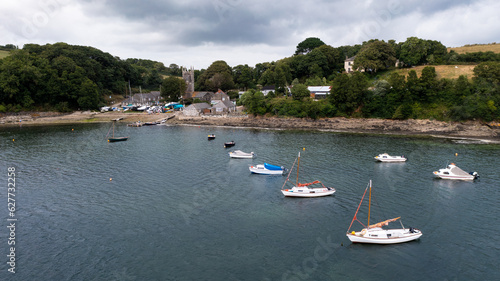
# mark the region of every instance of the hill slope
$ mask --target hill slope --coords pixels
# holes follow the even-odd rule
[[[7,51],[0,50],[0,59],[4,58],[10,55],[11,54]]]
[[[484,52],[491,51],[495,53],[500,53],[500,44],[492,43],[490,44],[483,44],[467,45],[460,47],[453,47],[447,48],[448,51],[453,50],[459,54],[471,53],[476,52]]]
[[[461,75],[465,75],[470,80],[473,76],[473,70],[476,65],[430,65],[435,68],[438,80],[443,78],[450,79],[457,79]],[[410,70],[414,70],[417,72],[417,76],[420,77],[422,70],[425,66],[418,66],[413,68],[405,69],[401,69],[395,70],[398,74],[407,76]]]

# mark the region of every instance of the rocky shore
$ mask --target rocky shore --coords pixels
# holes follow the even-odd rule
[[[137,121],[148,122],[166,120],[166,124],[212,126],[223,126],[276,129],[311,130],[318,130],[343,132],[408,135],[424,135],[457,138],[476,138],[500,141],[500,129],[493,128],[479,121],[455,122],[446,122],[431,120],[393,120],[381,119],[347,118],[338,117],[320,119],[316,120],[305,118],[256,117],[247,115],[190,117],[177,113],[175,116],[171,113],[149,114],[141,112],[82,112],[78,111],[70,114],[50,113],[29,113],[5,116],[0,116],[0,126],[38,125],[107,122],[118,119],[122,122],[132,123]]]

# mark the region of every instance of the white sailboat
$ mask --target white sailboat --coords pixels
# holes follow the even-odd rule
[[[286,189],[284,188],[287,182],[290,182],[289,178],[295,164],[295,161],[292,166],[286,180],[281,189],[281,191],[285,196],[290,197],[316,197],[332,195],[336,192],[336,189],[332,187],[326,187],[324,184],[317,180],[310,183],[299,183],[298,180],[299,173],[300,155],[300,151],[296,160],[297,162],[297,176],[296,181],[292,188]]]
[[[389,223],[400,219],[400,217],[390,219],[371,225],[370,224],[371,186],[371,179],[367,188],[366,188],[360,203],[346,234],[350,241],[354,243],[388,244],[393,244],[406,242],[418,239],[422,236],[422,232],[419,230],[411,227],[406,229],[401,222],[402,229],[384,229],[381,227],[388,225]],[[364,197],[369,188],[369,198],[368,221],[366,226],[357,219],[357,215]],[[361,231],[357,232],[353,231],[349,232],[355,220],[365,227]]]

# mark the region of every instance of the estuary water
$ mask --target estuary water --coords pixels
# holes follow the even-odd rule
[[[497,280],[499,275],[500,249],[500,145],[426,137],[388,136],[308,131],[285,131],[193,126],[153,126],[137,128],[117,126],[115,135],[131,137],[126,142],[107,143],[105,138],[111,124],[79,124],[81,125],[0,128],[0,280]],[[393,245],[374,245],[352,244],[345,235],[369,180],[373,180],[371,215],[371,223],[400,216],[404,226],[419,228],[424,234],[418,241]],[[280,191],[286,177],[254,175],[249,172],[248,166],[265,162],[290,168],[300,150],[301,154],[299,180],[305,182],[317,179],[338,190],[333,196],[314,198],[285,198]],[[480,180],[467,182],[434,179],[432,172],[452,162],[467,171],[478,171]],[[409,157],[406,163],[376,163],[373,157],[383,152]],[[230,159],[228,152],[236,149],[257,154],[255,159]],[[357,217],[366,224],[368,205],[363,204]],[[8,196],[8,183],[15,177],[15,188]],[[223,142],[236,141],[236,147],[224,149]],[[9,210],[8,198],[15,199],[15,209]],[[216,134],[216,140],[208,141],[207,134]],[[358,231],[363,227],[355,222],[353,229]],[[14,249],[15,264],[10,263]],[[14,168],[15,175],[7,173]]]

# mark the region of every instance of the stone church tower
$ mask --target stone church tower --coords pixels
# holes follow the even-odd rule
[[[186,83],[187,87],[186,92],[186,96],[187,96],[191,97],[194,91],[194,81],[195,83],[194,74],[194,67],[190,66],[192,67],[188,70],[188,69],[183,67],[182,70],[182,77]]]

